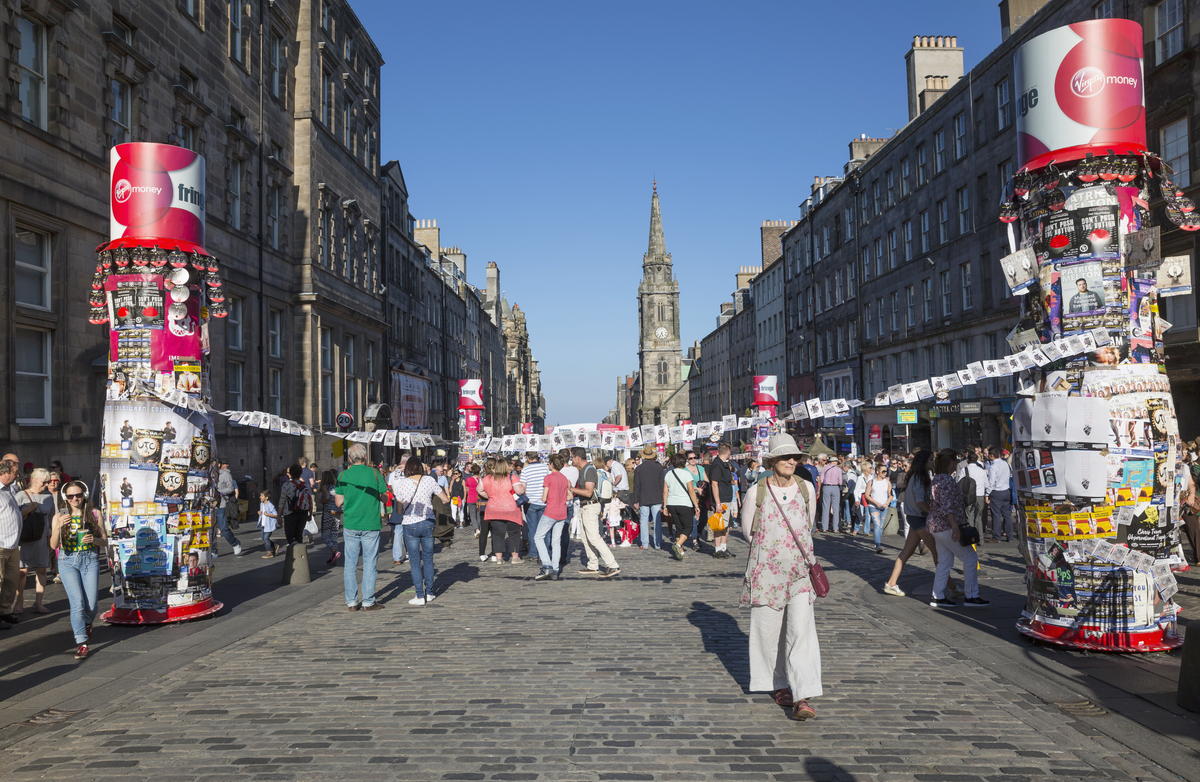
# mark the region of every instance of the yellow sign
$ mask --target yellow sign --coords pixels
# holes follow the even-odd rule
[[[914,409],[898,409],[896,412],[896,420],[897,424],[914,424],[918,423],[918,410]]]

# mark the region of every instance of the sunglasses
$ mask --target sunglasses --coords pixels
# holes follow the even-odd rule
[[[68,494],[64,495],[66,499],[70,500],[73,499],[82,499],[85,495],[81,493],[76,493],[74,494]]]

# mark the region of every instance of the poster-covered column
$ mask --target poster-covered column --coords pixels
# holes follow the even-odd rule
[[[465,428],[463,431],[467,434],[474,436],[478,435],[481,429],[482,417],[482,412],[485,408],[482,399],[482,379],[459,379],[459,392],[458,409],[463,412]]]
[[[218,263],[204,248],[205,198],[204,158],[187,149],[164,144],[132,143],[115,146],[110,153],[110,241],[97,248],[97,265],[90,300],[90,323],[109,327],[109,364],[103,424],[99,505],[109,538],[108,555],[113,574],[113,606],[101,619],[112,624],[147,624],[179,621],[213,614],[223,607],[212,596],[212,579],[216,556],[213,521],[221,499],[216,491],[217,472],[209,369],[209,318],[226,316]]]
[[[1162,335],[1171,326],[1160,315],[1161,298],[1191,292],[1191,282],[1173,271],[1191,264],[1160,256],[1161,228],[1152,224],[1149,203],[1161,194],[1169,221],[1189,231],[1200,227],[1192,202],[1174,187],[1170,167],[1146,150],[1141,26],[1125,19],[1091,20],[1052,30],[1025,43],[1015,54],[1019,170],[1008,189],[999,218],[1008,225],[1012,253],[1000,261],[1008,286],[1022,298],[1021,319],[1008,339],[1020,366],[1013,367],[1019,400],[1013,412],[1012,441],[1015,528],[1026,563],[1027,603],[1017,629],[1039,640],[1075,648],[1111,651],[1156,651],[1178,647],[1175,570],[1188,568],[1179,541],[1183,454],[1172,394],[1165,370]]]

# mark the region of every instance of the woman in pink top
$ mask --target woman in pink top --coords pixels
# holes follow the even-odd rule
[[[479,537],[480,522],[477,504],[478,500],[478,494],[477,489],[480,481],[478,477],[479,469],[478,465],[472,464],[467,467],[464,481],[465,491],[465,500],[467,516],[475,532],[475,537]]]
[[[487,501],[483,522],[491,524],[494,552],[494,563],[502,563],[504,553],[510,553],[509,563],[520,563],[519,550],[524,516],[515,501],[515,495],[525,492],[525,487],[511,471],[510,464],[506,458],[497,458],[491,474],[484,477],[478,490],[479,496]]]

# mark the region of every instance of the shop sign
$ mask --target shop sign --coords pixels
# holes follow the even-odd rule
[[[896,412],[896,424],[914,424],[918,423],[918,410],[914,409],[898,409]]]

